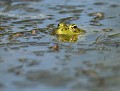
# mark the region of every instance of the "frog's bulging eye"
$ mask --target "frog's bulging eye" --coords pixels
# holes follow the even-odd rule
[[[77,28],[77,26],[73,26],[73,28]]]
[[[58,28],[60,25],[61,24],[58,24]]]

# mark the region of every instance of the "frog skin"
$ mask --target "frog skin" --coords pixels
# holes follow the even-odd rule
[[[68,27],[66,23],[59,23],[56,31],[55,30],[55,34],[68,34]]]
[[[63,28],[61,27],[67,28],[68,27],[66,23],[62,22],[58,24],[58,28]]]
[[[82,34],[86,33],[86,31],[82,29],[78,28],[76,24],[71,24],[68,26],[68,30],[72,32],[74,34]]]

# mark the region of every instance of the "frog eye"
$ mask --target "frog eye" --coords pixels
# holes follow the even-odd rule
[[[78,26],[75,25],[71,26],[71,28],[78,28],[76,27]]]
[[[74,27],[73,25],[73,28],[77,28],[76,24]]]
[[[61,24],[58,24],[58,28],[60,25]]]

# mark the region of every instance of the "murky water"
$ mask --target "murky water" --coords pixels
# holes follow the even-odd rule
[[[57,0],[1,0],[0,3],[0,91],[61,91],[119,91],[120,79],[120,24],[120,1],[118,0]],[[79,28],[85,29],[87,33],[83,36],[79,36],[78,40],[76,42],[72,43],[67,42],[67,43],[62,42],[57,39],[56,36],[51,35],[51,32],[56,28],[58,23],[62,21],[69,24],[73,23],[77,24]]]

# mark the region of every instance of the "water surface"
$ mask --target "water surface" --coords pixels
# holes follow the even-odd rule
[[[41,91],[88,91],[119,91],[120,79],[120,27],[119,22],[120,24],[120,1],[118,0],[72,0],[1,0],[0,3],[0,91]],[[62,21],[68,23],[68,24],[73,23],[77,24],[79,28],[85,29],[87,33],[83,36],[79,36],[79,39],[74,43],[65,43],[57,40],[56,36],[51,35],[51,32],[56,28],[58,23]]]

